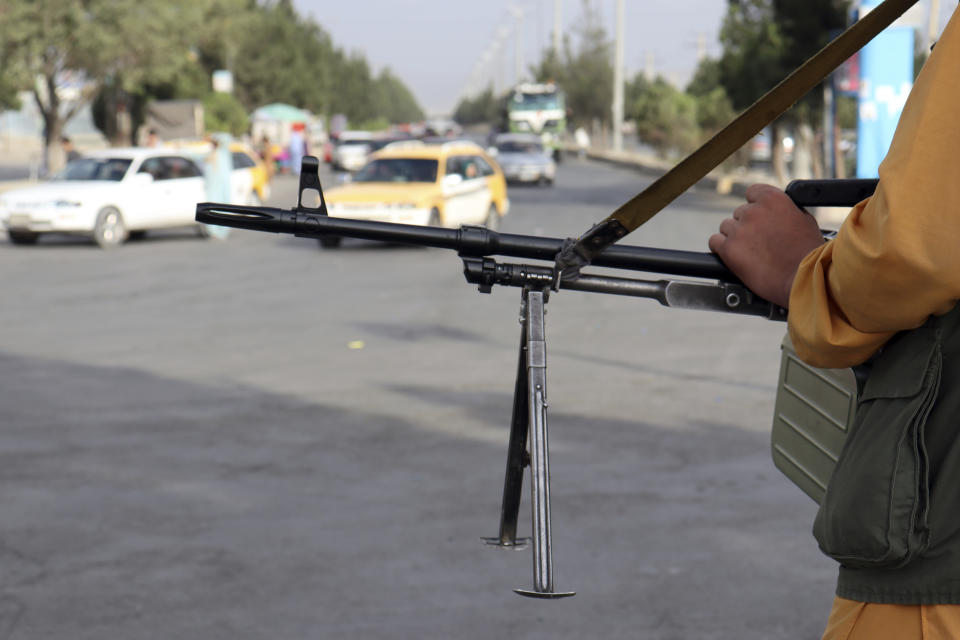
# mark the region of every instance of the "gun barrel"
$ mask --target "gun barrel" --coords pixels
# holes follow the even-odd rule
[[[495,255],[538,260],[553,261],[564,244],[564,239],[501,233],[481,227],[467,226],[455,229],[348,219],[281,209],[207,203],[199,203],[196,209],[196,222],[276,233],[286,233],[301,237],[339,236],[401,244],[408,244],[455,250],[462,256],[482,257]],[[591,260],[594,266],[714,279],[734,283],[740,282],[713,253],[628,246],[613,245]]]

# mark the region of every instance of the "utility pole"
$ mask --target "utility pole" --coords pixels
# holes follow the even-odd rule
[[[697,63],[702,62],[706,58],[707,54],[707,42],[706,33],[700,32],[697,37]]]
[[[624,6],[625,0],[617,0],[616,5],[614,72],[613,103],[612,107],[613,129],[613,150],[620,152],[623,148],[622,130],[624,111]]]
[[[939,0],[930,0],[930,12],[928,24],[928,47],[933,45],[939,34],[939,12]]]
[[[513,16],[516,20],[515,31],[515,62],[514,85],[521,83],[524,75],[523,46],[523,27],[524,9],[516,5],[508,5],[507,9]]]
[[[655,75],[655,61],[654,54],[651,50],[644,53],[644,75],[647,80],[653,82]]]
[[[562,0],[554,0],[554,17],[552,39],[552,46],[556,56],[559,58],[562,36]]]

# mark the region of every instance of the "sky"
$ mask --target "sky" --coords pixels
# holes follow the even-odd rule
[[[485,88],[490,82],[512,84],[515,78],[516,20],[509,11],[511,5],[524,13],[521,34],[523,68],[536,63],[551,40],[556,0],[293,0],[300,14],[314,18],[331,36],[336,46],[345,50],[362,52],[375,73],[388,66],[411,90],[429,115],[450,114],[458,101],[474,88]],[[625,0],[624,30],[625,34],[624,61],[626,77],[651,69],[682,87],[695,70],[700,52],[716,57],[721,52],[717,37],[728,0]],[[583,17],[583,0],[559,0],[564,32],[569,32]],[[610,37],[614,34],[616,0],[592,0]],[[941,28],[957,5],[956,0],[940,0]],[[499,48],[495,46],[498,31],[508,30]],[[930,0],[921,0],[923,16],[928,15]],[[480,63],[485,51],[494,51],[486,64]]]

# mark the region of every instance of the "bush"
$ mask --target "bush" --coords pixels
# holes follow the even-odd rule
[[[235,136],[240,136],[249,129],[249,117],[244,107],[233,95],[219,92],[215,92],[208,95],[203,99],[204,115],[204,124],[206,132],[228,132]]]

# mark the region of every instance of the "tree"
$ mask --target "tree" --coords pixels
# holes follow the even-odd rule
[[[719,60],[708,58],[704,58],[699,64],[697,69],[686,89],[687,93],[695,98],[697,107],[697,123],[700,130],[702,142],[716,133],[732,120],[735,115],[732,102],[721,82]]]
[[[565,42],[566,56],[564,73],[561,81],[567,97],[567,105],[572,113],[573,124],[590,124],[597,120],[604,126],[609,124],[612,118],[613,71],[612,60],[612,46],[600,21],[600,16],[589,0],[584,0],[582,18],[574,32],[577,43],[576,49],[571,48],[569,40]]]
[[[170,0],[150,4],[135,0],[5,0],[0,3],[0,106],[14,106],[18,90],[31,90],[43,117],[48,169],[55,170],[64,162],[59,142],[65,123],[92,99],[95,122],[114,144],[131,144],[148,102],[154,99],[203,99],[211,93],[210,79],[212,71],[225,68],[233,73],[235,97],[246,112],[271,102],[286,102],[319,114],[343,112],[353,121],[420,119],[423,113],[409,89],[388,69],[373,78],[366,60],[361,54],[345,55],[318,24],[297,14],[290,0]],[[211,99],[218,117],[225,117],[226,102],[220,96]],[[239,125],[237,104],[230,106],[230,127]]]
[[[637,133],[643,141],[653,147],[661,157],[667,157],[672,152],[687,152],[695,146],[698,140],[697,111],[697,98],[676,89],[660,76],[651,83],[647,83],[629,108],[629,115],[637,122]]]
[[[454,110],[453,119],[461,125],[467,125],[492,122],[496,121],[500,102],[495,95],[491,85],[485,90],[473,98],[462,98]]]
[[[126,88],[148,78],[163,79],[175,75],[188,51],[188,35],[193,24],[199,23],[201,3],[196,0],[175,0],[147,5],[135,0],[6,0],[0,22],[0,40],[3,44],[6,67],[16,86],[31,91],[43,118],[47,167],[52,172],[62,166],[64,158],[59,143],[65,123],[106,84]],[[73,95],[68,98],[63,86],[69,82],[74,86]]]
[[[318,113],[335,112],[337,69],[343,57],[334,47],[330,36],[316,23],[300,18],[286,2],[270,6],[255,6],[245,20],[233,20],[237,45],[233,54],[214,39],[215,50],[206,49],[207,63],[216,62],[218,68],[230,69],[234,74],[236,96],[250,111],[267,103],[279,102],[287,103]]]
[[[230,133],[238,137],[249,129],[249,117],[246,110],[240,102],[231,94],[219,92],[211,92],[203,100],[205,130],[209,132],[218,131]]]
[[[392,123],[405,123],[419,121],[424,119],[424,112],[410,91],[402,81],[394,75],[389,68],[384,68],[373,82],[375,111]]]
[[[730,0],[720,35],[724,51],[718,62],[720,80],[737,111],[746,108],[822,47],[845,23],[849,0]],[[819,127],[822,92],[815,89],[792,111],[785,115],[783,122],[806,127]],[[782,121],[772,124],[772,150],[774,170],[780,180],[785,180],[786,173],[782,156]]]
[[[553,80],[565,91],[570,126],[591,126],[595,121],[606,127],[611,121],[613,84],[612,45],[590,0],[583,0],[582,16],[574,32],[574,41],[565,35],[562,52],[557,52],[551,47],[544,51],[539,62],[531,68],[532,76],[540,82]]]

